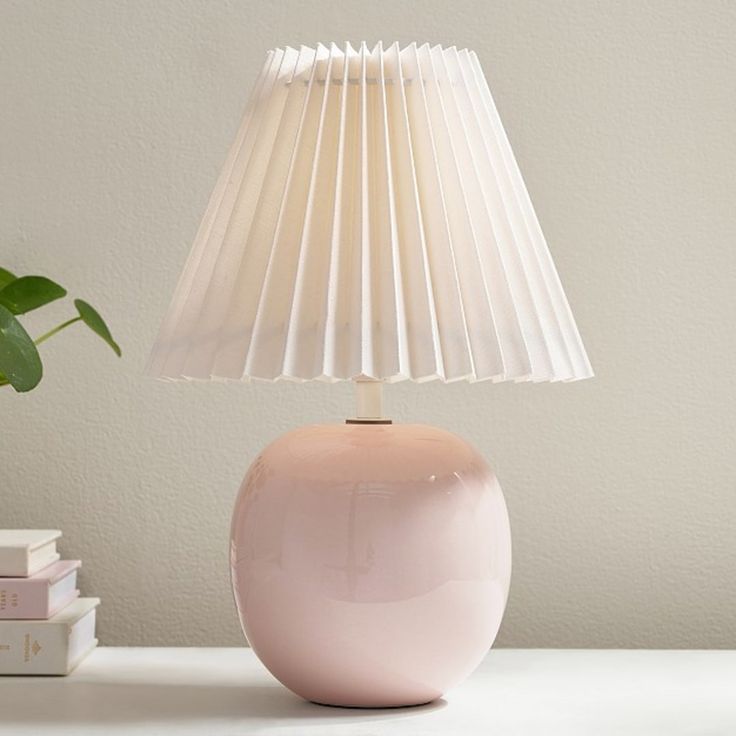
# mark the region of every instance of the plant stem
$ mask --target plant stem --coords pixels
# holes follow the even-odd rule
[[[81,320],[82,318],[78,316],[59,325],[41,336],[34,341],[34,345],[39,345],[54,335],[67,327],[72,324]]]
[[[39,345],[62,330],[74,323],[82,320],[82,316],[77,316],[61,324],[34,340],[34,345]],[[0,387],[7,385],[10,383],[5,377],[0,376]]]

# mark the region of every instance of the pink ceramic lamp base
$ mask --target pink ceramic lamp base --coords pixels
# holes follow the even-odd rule
[[[257,656],[278,680],[303,698],[323,704],[360,707],[392,707],[428,703],[470,675],[495,640],[505,607],[511,571],[511,546],[508,516],[500,486],[484,459],[462,439],[441,429],[422,425],[345,424],[304,427],[284,435],[267,447],[250,467],[238,496],[232,521],[231,560],[233,586],[242,627]]]

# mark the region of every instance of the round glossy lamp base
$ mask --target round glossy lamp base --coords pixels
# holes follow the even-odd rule
[[[494,641],[506,605],[511,565],[509,520],[499,484],[483,458],[463,440],[445,431],[424,425],[342,425],[305,426],[281,437],[266,448],[249,469],[238,496],[232,521],[231,566],[236,603],[245,635],[261,661],[285,686],[304,698],[322,704],[358,707],[391,707],[424,704],[439,697],[472,673]]]

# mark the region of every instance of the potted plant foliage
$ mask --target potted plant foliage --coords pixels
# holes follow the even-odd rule
[[[43,375],[43,368],[38,346],[56,334],[78,322],[82,322],[107,343],[117,355],[121,357],[121,351],[101,316],[91,305],[80,299],[73,300],[77,314],[35,339],[30,336],[17,317],[67,296],[67,290],[46,277],[31,275],[18,277],[6,269],[0,268],[0,387],[11,386],[18,392],[28,392],[38,385]]]

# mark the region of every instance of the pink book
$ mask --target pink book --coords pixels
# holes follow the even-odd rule
[[[8,577],[0,577],[0,619],[47,619],[62,609],[79,596],[77,585],[77,572],[82,563],[78,560],[56,561],[28,578]]]

